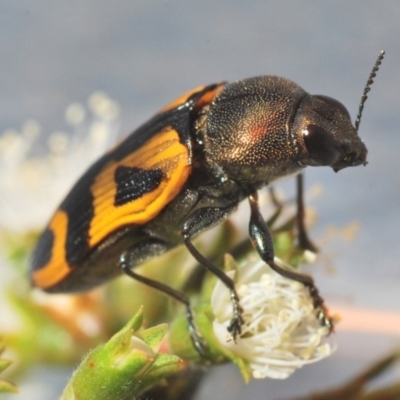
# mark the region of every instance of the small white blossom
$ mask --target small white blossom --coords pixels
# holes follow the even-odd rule
[[[248,363],[251,369],[254,378],[266,378],[283,379],[288,377],[297,369],[304,365],[318,361],[326,357],[332,353],[335,346],[327,341],[328,329],[321,326],[314,309],[312,299],[307,288],[302,284],[283,277],[272,270],[262,261],[249,263],[236,271],[229,271],[228,275],[235,280],[243,312],[244,323],[241,336],[236,343],[230,338],[226,328],[229,324],[232,314],[232,307],[229,292],[221,281],[217,282],[212,295],[211,302],[215,318],[213,325],[214,331],[220,343]]]
[[[85,169],[115,143],[119,127],[119,105],[102,92],[96,92],[89,98],[87,107],[78,103],[73,103],[66,109],[65,119],[71,130],[66,132],[58,131],[48,134],[43,133],[38,122],[32,120],[25,122],[20,130],[9,129],[0,134],[0,227],[17,232],[25,232],[29,230],[42,228],[50,217],[55,208]]]

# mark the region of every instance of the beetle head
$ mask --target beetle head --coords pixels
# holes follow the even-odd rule
[[[300,103],[299,107],[294,117],[293,124],[288,126],[291,135],[299,145],[299,164],[303,166],[331,166],[335,172],[350,166],[366,165],[367,151],[366,147],[358,135],[357,131],[352,124],[349,113],[343,104],[336,100],[326,96],[317,95],[315,96],[305,96]]]
[[[386,52],[382,49],[373,67],[368,79],[362,95],[358,113],[355,123],[355,128],[351,123],[350,116],[346,108],[339,102],[331,98],[319,95],[315,96],[306,96],[301,102],[299,108],[299,112],[295,114],[293,129],[297,138],[302,145],[303,152],[305,150],[307,155],[302,162],[306,165],[330,165],[336,172],[348,166],[366,165],[367,149],[361,140],[358,136],[358,131],[365,103],[373,81]],[[292,121],[289,118],[287,125],[288,127]]]

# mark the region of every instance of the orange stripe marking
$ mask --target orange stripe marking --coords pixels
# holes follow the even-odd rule
[[[72,270],[72,268],[68,266],[66,259],[66,244],[68,224],[68,217],[65,211],[58,210],[52,219],[49,225],[49,229],[53,232],[54,238],[54,243],[51,252],[51,259],[44,267],[33,272],[32,278],[35,285],[41,288],[47,288],[56,284],[66,277]]]
[[[206,86],[202,85],[204,86],[199,86],[185,93],[168,104],[159,111],[160,112],[165,112],[170,111],[186,103],[190,97],[194,94],[203,90]]]
[[[225,85],[226,84],[219,84],[214,90],[206,92],[202,97],[200,97],[196,103],[196,107],[200,109],[201,108],[211,103],[216,96],[224,89]]]
[[[97,245],[111,233],[124,226],[139,224],[144,224],[153,219],[180,191],[191,171],[189,156],[189,151],[185,145],[180,142],[179,134],[171,127],[167,127],[150,139],[136,151],[131,153],[122,160],[110,162],[97,176],[91,188],[94,199],[94,216],[89,227],[89,244],[91,248]],[[120,166],[133,167],[150,170],[160,168],[165,176],[159,186],[152,191],[130,202],[120,206],[114,206],[117,189],[114,178],[116,169]]]

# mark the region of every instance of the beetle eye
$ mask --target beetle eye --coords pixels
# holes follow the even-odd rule
[[[337,148],[335,141],[332,135],[331,135],[323,129],[317,126],[313,125],[308,125],[303,131],[303,136],[305,145],[309,154],[310,158],[314,161],[319,165],[323,166],[327,166],[332,165],[336,162],[340,155],[340,153]]]

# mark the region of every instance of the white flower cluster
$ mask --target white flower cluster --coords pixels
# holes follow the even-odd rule
[[[65,120],[71,128],[71,132],[64,132],[58,131],[48,135],[43,134],[39,123],[33,120],[27,121],[20,130],[8,129],[0,134],[0,227],[19,232],[42,228],[49,218],[54,209],[77,179],[94,160],[100,156],[115,142],[119,127],[119,105],[102,92],[96,92],[89,97],[87,107],[79,103],[72,103],[65,112]]]
[[[288,377],[297,369],[307,364],[321,360],[333,352],[335,345],[326,340],[329,333],[327,328],[321,326],[313,306],[313,301],[307,288],[298,282],[285,278],[271,270],[263,261],[249,263],[236,271],[231,271],[227,274],[235,280],[240,299],[240,303],[244,311],[243,316],[245,323],[242,327],[242,334],[235,344],[230,338],[226,329],[232,315],[232,308],[229,292],[220,280],[216,285],[212,295],[211,302],[215,317],[214,326],[214,332],[221,344],[247,362],[251,369],[254,378],[266,378],[283,379]]]

